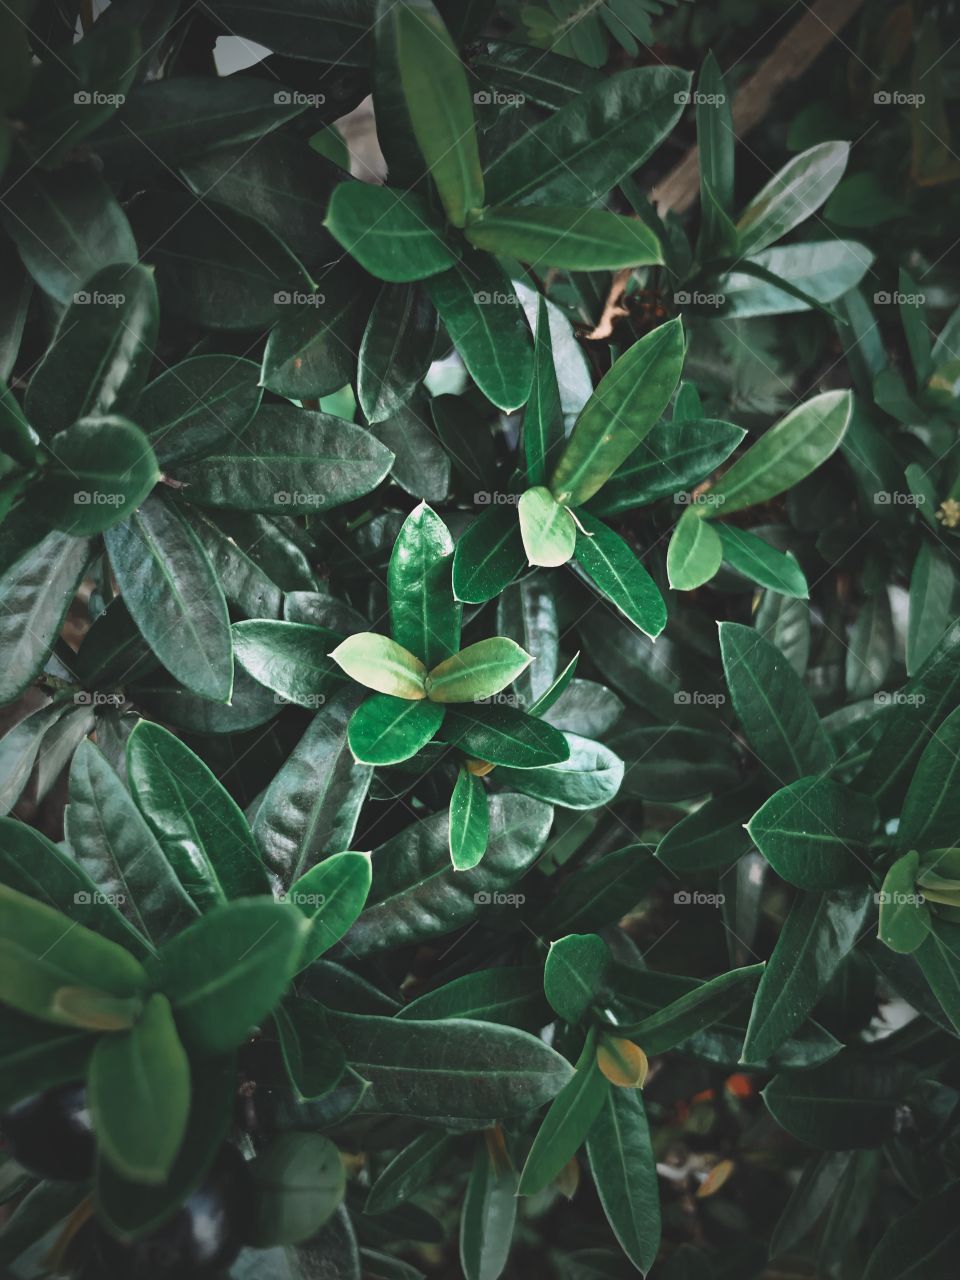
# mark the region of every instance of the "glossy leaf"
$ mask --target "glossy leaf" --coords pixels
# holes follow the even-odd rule
[[[606,980],[610,962],[610,954],[605,942],[596,934],[573,934],[551,943],[544,970],[544,988],[547,998],[555,1012],[568,1023],[577,1023],[600,996]]]
[[[869,870],[869,844],[876,822],[876,808],[870,799],[825,778],[801,778],[776,792],[750,819],[746,829],[759,850],[782,878],[802,889],[818,891],[837,889],[856,881],[866,882]]]
[[[613,1088],[608,1090],[604,1103],[588,1134],[587,1149],[592,1176],[607,1219],[621,1247],[636,1268],[645,1274],[654,1263],[660,1244],[660,1210],[655,1160],[642,1096],[638,1090]]]
[[[497,596],[526,565],[526,555],[521,536],[519,523],[512,507],[496,506],[486,511],[468,527],[456,543],[453,566],[453,588],[456,599],[469,603],[482,603]]]
[[[480,702],[500,692],[535,660],[514,641],[504,637],[492,637],[471,645],[434,666],[427,675],[425,684],[427,695],[432,701],[446,703]]]
[[[331,1029],[345,1049],[349,1064],[372,1084],[364,1103],[365,1109],[383,1113],[489,1120],[526,1112],[552,1099],[570,1078],[571,1068],[561,1056],[531,1034],[498,1024],[456,1019],[422,1022],[337,1013],[330,1015]]]
[[[559,503],[546,487],[535,487],[522,494],[518,504],[520,531],[527,559],[532,566],[555,567],[565,564],[573,555],[577,539],[577,527],[568,509]]]
[[[502,1139],[498,1129],[486,1130],[484,1142],[478,1143],[464,1198],[460,1227],[460,1260],[465,1280],[497,1280],[507,1265],[513,1239],[517,1207],[517,1175],[502,1148]]]
[[[811,216],[825,201],[840,181],[847,163],[849,145],[844,142],[823,142],[798,155],[773,177],[744,210],[737,223],[738,247],[742,255],[762,249]]]
[[[85,417],[51,439],[48,445],[52,461],[45,478],[44,503],[53,526],[77,537],[97,533],[128,517],[153,489],[160,477],[160,470],[150,444],[142,431],[123,417]]]
[[[147,1002],[142,1017],[133,1029],[118,1035],[100,1037],[94,1050],[87,1079],[88,1098],[99,1151],[116,1172],[137,1183],[161,1184],[169,1174],[186,1131],[190,1104],[190,1068],[165,995],[155,994]]]
[[[157,456],[164,465],[172,465],[201,456],[230,438],[241,437],[260,406],[262,396],[258,368],[252,361],[226,356],[206,355],[188,358],[164,372],[144,389],[136,408],[136,422],[147,435]]]
[[[225,1052],[243,1041],[255,1025],[273,1009],[297,968],[309,924],[294,907],[264,899],[235,901],[217,907],[165,944],[160,955],[161,984],[174,1010],[180,1034],[189,1049],[208,1054]]]
[[[569,809],[588,810],[609,803],[616,797],[624,776],[624,761],[611,750],[602,744],[569,732],[564,734],[570,754],[566,760],[541,767],[513,768],[501,765],[498,777],[520,792]]]
[[[484,205],[484,185],[467,76],[446,27],[430,0],[403,0],[389,15],[394,27],[398,72],[416,141],[433,178],[451,224],[463,228],[469,212]]]
[[[555,464],[564,443],[562,408],[546,300],[542,295],[538,298],[532,387],[523,418],[523,444],[528,484],[535,487],[544,485]]]
[[[757,632],[740,624],[725,622],[720,624],[720,645],[726,679],[734,707],[750,745],[760,761],[783,785],[804,775],[817,773],[834,762],[834,750],[824,731],[811,701],[799,678],[780,652]]]
[[[233,625],[232,634],[236,658],[257,681],[274,691],[280,698],[302,706],[315,708],[324,702],[327,691],[344,683],[345,679],[336,664],[329,657],[330,650],[340,638],[339,634],[327,628],[299,622],[261,621],[252,620]]]
[[[443,736],[473,758],[497,765],[505,765],[520,769],[529,769],[559,763],[570,758],[570,747],[563,734],[545,722],[518,711],[508,705],[473,706],[465,705],[449,706],[444,724]]]
[[[139,807],[186,892],[200,909],[205,911],[232,898],[267,893],[270,885],[245,819],[233,799],[209,769],[185,744],[159,725],[141,721],[127,742],[127,775]]]
[[[517,1195],[534,1195],[548,1186],[581,1146],[606,1100],[610,1085],[598,1066],[596,1033],[592,1030],[587,1037],[573,1076],[553,1101],[538,1131],[523,1168],[517,1191]]]
[[[548,266],[577,271],[609,270],[663,262],[656,236],[642,222],[604,211],[572,207],[536,208],[497,206],[485,209],[478,218],[470,220],[466,230],[467,239],[478,248],[530,264],[535,270]]]
[[[520,409],[529,397],[533,374],[533,344],[529,326],[511,282],[492,258],[472,249],[447,271],[426,281],[429,295],[469,373],[485,396],[505,413]]]
[[[671,536],[667,553],[667,571],[671,587],[677,590],[693,590],[710,581],[720,568],[724,555],[724,545],[715,528],[696,507],[688,507],[683,513]]]
[[[662,414],[679,380],[684,354],[684,339],[681,321],[677,318],[655,329],[635,344],[615,362],[583,409],[549,482],[550,491],[565,505],[577,506],[591,498],[638,446]]]
[[[62,318],[55,339],[30,380],[24,404],[27,416],[47,439],[82,417],[131,414],[146,379],[158,337],[158,299],[152,271],[137,263],[132,266],[114,265],[103,268],[78,289]]]
[[[106,540],[110,563],[128,609],[148,643],[167,670],[193,692],[223,703],[229,700],[233,682],[232,647],[226,601],[209,560],[195,532],[172,505],[155,496],[147,500],[127,521],[107,531]]]
[[[342,1050],[329,1033],[324,1009],[317,1001],[297,996],[287,996],[275,1011],[274,1016],[284,1060],[289,1076],[298,1094],[305,1099],[317,1098],[335,1088],[344,1072],[346,1065]]]
[[[301,957],[301,967],[305,968],[336,943],[353,924],[363,909],[371,884],[371,863],[369,854],[348,851],[327,857],[292,883],[287,898],[297,906],[310,922],[310,928],[304,942]]]
[[[714,527],[720,537],[724,561],[750,581],[792,598],[806,599],[809,594],[808,584],[801,568],[793,556],[779,551],[757,535],[728,524],[718,522]]]
[[[897,834],[897,845],[901,850],[935,848],[951,844],[955,839],[959,813],[956,782],[957,752],[960,741],[960,709],[956,709],[946,718],[923,750],[904,802]]]
[[[441,704],[426,700],[415,701],[378,692],[363,702],[351,716],[348,737],[349,745],[355,759],[361,764],[383,766],[401,763],[413,756],[431,741],[440,729],[444,718],[444,708]]]
[[[623,539],[606,525],[587,512],[581,512],[578,516],[581,526],[576,545],[576,561],[605,597],[646,634],[654,639],[666,625],[666,607],[656,585],[633,551]]]
[[[845,1150],[880,1146],[892,1132],[896,1111],[907,1086],[902,1064],[888,1063],[870,1064],[859,1060],[852,1054],[846,1054],[826,1066],[803,1072],[784,1073],[775,1077],[763,1091],[764,1100],[773,1118],[789,1133],[803,1135],[805,1141],[826,1150]]]
[[[375,424],[390,418],[406,404],[427,373],[437,328],[437,315],[423,288],[412,285],[402,286],[385,285],[369,315],[359,353],[357,392],[360,405],[368,422]]]
[[[829,391],[819,395],[792,410],[748,449],[710,490],[715,508],[725,515],[768,500],[803,480],[833,454],[843,438],[849,424],[852,411],[852,397],[847,391]]]
[[[879,895],[879,922],[878,937],[889,949],[902,954],[913,953],[924,942],[930,929],[930,915],[917,882],[919,873],[919,854],[914,850],[903,855],[887,870]]]
[[[421,504],[405,520],[391,555],[388,576],[391,627],[393,639],[418,657],[430,668],[458,651],[460,637],[460,608],[451,598],[450,576],[454,549],[453,540],[441,518],[428,506]]]
[[[464,871],[472,869],[481,861],[486,850],[489,836],[489,813],[486,793],[481,779],[462,766],[459,771],[450,804],[449,815],[449,838],[451,862],[455,870]]]
[[[382,694],[401,699],[418,700],[427,697],[427,670],[422,661],[394,640],[372,632],[363,632],[347,638],[328,655],[351,679]]]
[[[188,488],[189,500],[203,506],[243,511],[291,512],[323,512],[372,491],[388,473],[394,457],[371,433],[331,415],[280,405],[263,406],[241,439],[234,440],[186,466],[179,474]]]
[[[355,258],[363,268],[379,279],[392,283],[403,283],[420,280],[448,269],[456,260],[427,204],[414,194],[357,182],[340,184],[334,192],[324,224],[343,248]]]

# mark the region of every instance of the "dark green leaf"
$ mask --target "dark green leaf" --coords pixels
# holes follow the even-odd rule
[[[671,587],[676,590],[694,590],[708,582],[715,576],[721,565],[724,555],[724,545],[714,526],[707,520],[698,507],[690,505],[683,513],[671,536],[667,553],[667,572]]]
[[[132,413],[152,362],[158,327],[158,298],[152,272],[142,265],[111,265],[100,270],[77,290],[62,317],[54,340],[31,378],[24,405],[27,416],[45,438],[65,429],[81,417]]]
[[[662,262],[660,245],[652,231],[640,221],[603,211],[573,206],[541,208],[498,206],[486,209],[467,225],[466,237],[475,247],[529,264],[535,271],[548,266],[574,271],[615,270],[621,268]]]
[[[191,691],[219,702],[229,701],[233,682],[232,646],[226,602],[212,566],[197,535],[173,506],[153,495],[125,522],[107,531],[106,542],[111,565],[129,611],[143,635],[167,670]]]
[[[553,1101],[537,1133],[524,1165],[517,1191],[517,1195],[534,1195],[546,1188],[573,1157],[587,1136],[612,1087],[599,1068],[597,1057],[596,1032],[592,1030],[587,1037],[573,1076]]]
[[[779,551],[757,535],[724,523],[717,523],[714,527],[720,537],[724,561],[749,580],[786,596],[804,599],[808,597],[809,591],[805,576],[795,558],[790,554]]]
[[[185,1134],[190,1106],[190,1067],[179,1039],[167,998],[159,993],[151,996],[137,1025],[126,1033],[100,1036],[93,1054],[87,1079],[87,1094],[99,1151],[117,1173],[137,1183],[158,1184],[166,1180]]]
[[[438,317],[423,288],[412,285],[402,286],[385,285],[369,315],[360,349],[357,376],[357,391],[359,403],[368,422],[375,424],[391,418],[407,403],[427,373],[433,351]]]
[[[218,906],[164,945],[160,957],[160,981],[174,1009],[179,1030],[187,1046],[202,1054],[222,1053],[243,1042],[253,1027],[272,1011],[297,969],[308,923],[293,906],[262,899],[237,901]]]
[[[526,557],[516,514],[512,506],[495,506],[486,511],[468,527],[456,544],[453,567],[453,588],[456,599],[470,603],[482,603],[497,596],[526,565]]]
[[[276,1009],[274,1016],[285,1064],[291,1080],[300,1097],[310,1099],[321,1096],[334,1088],[342,1076],[346,1066],[342,1049],[329,1032],[323,1007],[315,1000],[294,996],[287,996]]]
[[[421,504],[405,520],[391,555],[388,573],[388,586],[392,635],[396,641],[423,661],[429,669],[458,651],[460,639],[460,607],[451,597],[450,577],[454,546],[452,538],[442,519],[428,506]]]
[[[341,184],[334,192],[324,224],[342,247],[356,259],[363,268],[379,279],[392,283],[403,283],[417,281],[444,271],[453,265],[456,259],[427,203],[415,194],[359,182]]]
[[[610,802],[615,798],[624,777],[624,762],[612,750],[600,743],[569,732],[565,734],[570,754],[567,760],[542,767],[528,768],[501,767],[497,777],[520,792],[569,809],[593,809]]]
[[[594,1183],[608,1221],[623,1251],[641,1272],[646,1273],[656,1258],[660,1241],[660,1212],[656,1166],[642,1095],[638,1089],[610,1088],[603,1106],[592,1126],[587,1138],[587,1151]]]
[[[460,1260],[465,1280],[497,1280],[506,1267],[512,1245],[517,1208],[517,1176],[509,1160],[497,1146],[495,1136],[489,1141],[478,1142],[465,1194],[460,1224]]]
[[[610,963],[610,954],[605,942],[596,934],[572,934],[551,943],[544,970],[544,992],[554,1011],[567,1022],[576,1023],[584,1016],[603,991]]]
[[[136,406],[136,421],[149,437],[158,458],[166,466],[200,457],[229,439],[240,437],[258,409],[262,396],[257,365],[248,360],[228,356],[208,355],[189,358],[167,370],[145,388]]]
[[[564,443],[564,433],[561,401],[553,350],[546,299],[541,295],[538,300],[532,387],[523,418],[523,441],[528,485],[543,486],[552,472]]]
[[[917,882],[919,871],[919,854],[914,850],[903,855],[887,870],[879,896],[879,922],[878,937],[889,949],[902,954],[913,953],[924,942],[930,929],[930,916]]]
[[[449,837],[451,862],[454,869],[460,871],[470,870],[480,862],[486,850],[489,834],[489,814],[486,793],[481,779],[464,767],[460,767],[451,799],[449,813]]]
[[[149,442],[141,430],[126,419],[114,416],[82,418],[69,428],[54,435],[48,446],[52,459],[45,476],[42,503],[53,526],[77,537],[98,533],[127,518],[146,498],[160,478],[160,470]]]
[[[312,1237],[337,1209],[344,1195],[346,1172],[336,1146],[328,1139],[316,1133],[290,1132],[279,1134],[251,1164],[249,1171],[254,1194],[252,1217],[244,1225],[244,1238],[259,1249],[302,1242]]]
[[[570,1077],[571,1069],[563,1058],[537,1038],[525,1032],[499,1024],[453,1019],[427,1022],[331,1013],[329,1019],[332,1030],[344,1047],[350,1065],[373,1086],[364,1101],[364,1110],[390,1114],[490,1120],[532,1111],[554,1097]]]
[[[127,742],[127,775],[137,803],[186,892],[202,911],[233,898],[269,892],[269,883],[245,818],[227,791],[208,768],[185,744],[159,725],[141,721]]]
[[[386,1165],[374,1183],[364,1206],[364,1214],[380,1214],[399,1207],[429,1182],[449,1161],[453,1144],[451,1138],[443,1132],[426,1131],[417,1137]]]
[[[667,620],[665,604],[656,585],[633,551],[620,536],[585,510],[577,516],[582,527],[577,539],[576,560],[603,595],[646,634],[654,638],[663,630]]]
[[[897,834],[897,845],[902,852],[912,848],[927,849],[951,845],[956,842],[957,826],[960,815],[960,801],[956,778],[960,745],[960,707],[948,715],[923,750],[904,802]]]
[[[842,1150],[878,1147],[892,1134],[897,1108],[904,1096],[908,1084],[902,1064],[887,1062],[868,1063],[847,1052],[827,1065],[808,1071],[777,1075],[763,1091],[764,1100],[773,1118],[788,1132],[805,1142],[827,1150]]]
[[[441,727],[444,717],[444,706],[428,700],[418,701],[377,693],[365,700],[351,716],[348,734],[349,745],[355,759],[362,765],[383,766],[401,763],[411,758],[432,740]]]
[[[233,641],[236,658],[257,681],[274,691],[283,700],[314,709],[325,703],[327,691],[344,684],[345,679],[337,666],[327,655],[342,637],[336,632],[306,623],[252,620],[235,624],[232,629]]]
[[[877,821],[876,808],[870,799],[826,778],[811,777],[801,779],[777,791],[750,819],[746,829],[759,850],[782,878],[802,889],[818,891],[837,889],[854,882],[867,880],[869,872],[869,844]]]
[[[558,763],[570,758],[570,747],[562,733],[543,721],[519,711],[508,705],[472,706],[466,704],[449,707],[444,726],[444,737],[473,758],[493,764],[525,769]]]
[[[327,857],[293,882],[286,897],[310,920],[310,928],[304,943],[301,958],[301,968],[305,968],[336,943],[353,924],[362,911],[371,887],[372,868],[369,854],[347,851]]]

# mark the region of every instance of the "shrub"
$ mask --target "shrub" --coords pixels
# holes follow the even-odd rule
[[[821,4],[776,45],[778,6],[418,0],[290,0],[286,5],[120,0],[105,6],[21,2],[4,9],[0,471],[0,761],[0,1107],[7,1144],[0,1263],[17,1275],[404,1278],[462,1274],[469,1280],[536,1274],[583,1280],[651,1272],[660,1280],[819,1274],[880,1280],[953,1275],[959,1179],[955,1037],[960,1033],[960,636],[954,611],[960,316],[944,238],[958,211],[949,117],[960,53],[939,34],[947,14]],[[366,146],[346,151],[343,121],[370,95],[386,182]]]

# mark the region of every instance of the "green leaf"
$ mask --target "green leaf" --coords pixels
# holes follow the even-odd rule
[[[718,523],[714,526],[720,537],[724,561],[750,581],[789,597],[804,599],[808,598],[809,590],[803,571],[792,554],[780,552],[757,535],[728,524]]]
[[[456,1019],[424,1022],[330,1012],[330,1027],[345,1049],[349,1064],[372,1086],[363,1103],[364,1110],[386,1114],[490,1120],[528,1112],[551,1100],[569,1080],[572,1069],[558,1053],[527,1032],[498,1024]]]
[[[393,697],[411,700],[419,700],[427,697],[427,670],[423,662],[394,640],[372,632],[361,632],[347,638],[328,655],[349,677],[368,688]]]
[[[348,931],[362,911],[371,887],[372,870],[370,854],[347,851],[326,858],[292,883],[286,897],[310,920],[310,927],[303,945],[300,968],[305,968],[331,947]]]
[[[114,901],[69,852],[54,844],[40,832],[15,819],[0,818],[0,875],[8,887],[46,904],[67,916],[74,925],[82,925],[142,959],[152,954],[152,948],[141,933],[119,912]]]
[[[865,245],[855,240],[832,239],[818,242],[803,242],[767,248],[748,259],[735,260],[740,269],[722,275],[725,319],[743,319],[805,312],[814,307],[832,319],[843,312],[843,297],[859,285],[873,262],[873,256]]]
[[[553,1101],[537,1133],[524,1165],[517,1191],[517,1195],[534,1195],[546,1188],[573,1157],[586,1138],[597,1116],[603,1107],[611,1087],[599,1068],[597,1057],[596,1032],[591,1028],[575,1068],[575,1074]]]
[[[180,1033],[188,1047],[202,1054],[222,1053],[239,1045],[255,1026],[272,1011],[299,966],[301,951],[309,926],[303,915],[291,906],[262,899],[232,901],[213,909],[188,928],[165,943],[160,955],[159,980],[173,1007]]]
[[[588,865],[581,866],[576,874],[559,886],[551,899],[536,915],[536,930],[541,937],[555,938],[573,930],[599,930],[623,918],[625,903],[638,904],[661,876],[660,866],[642,845],[633,844],[603,855]]]
[[[537,269],[548,266],[575,271],[613,270],[626,267],[661,263],[663,259],[657,238],[647,226],[638,220],[604,211],[571,206],[543,208],[499,206],[484,209],[481,215],[467,224],[466,238],[476,247],[504,257],[515,258]]]
[[[930,914],[917,883],[919,872],[919,854],[914,850],[903,855],[892,864],[886,874],[879,895],[879,920],[878,937],[890,949],[901,954],[908,954],[915,951],[923,944],[930,930]]]
[[[140,264],[106,266],[83,284],[62,316],[55,338],[30,380],[23,407],[30,422],[38,425],[45,439],[81,418],[131,413],[146,380],[158,335],[158,299],[152,271]]]
[[[620,536],[585,510],[577,515],[581,526],[576,545],[576,562],[604,596],[644,633],[655,639],[662,631],[667,621],[666,607],[657,586],[632,549]]]
[[[601,996],[606,980],[611,958],[606,943],[596,934],[572,934],[551,943],[544,970],[544,990],[547,998],[555,1012],[566,1021],[572,1024],[579,1022]]]
[[[274,1017],[285,1065],[292,1083],[302,1099],[313,1099],[319,1097],[336,1087],[346,1068],[343,1052],[328,1030],[325,1010],[317,1001],[289,994],[275,1010]]]
[[[951,607],[955,581],[952,568],[944,552],[930,542],[923,542],[914,562],[909,589],[909,620],[906,642],[907,674],[914,675],[930,655],[947,629],[953,616]]]
[[[422,503],[405,520],[391,555],[388,572],[388,587],[391,627],[394,640],[419,658],[430,668],[458,651],[460,639],[461,608],[451,597],[451,572],[454,548],[453,540],[443,520],[429,507]]]
[[[512,507],[496,506],[487,510],[469,526],[456,543],[453,566],[453,588],[456,599],[469,603],[482,603],[495,598],[526,565],[526,557],[518,521]]]
[[[960,926],[931,915],[929,934],[915,953],[924,977],[949,1022],[956,1031],[960,1032]]]
[[[353,756],[359,763],[374,766],[383,766],[401,763],[411,758],[432,740],[442,725],[445,708],[440,704],[427,700],[411,701],[404,698],[378,693],[362,702],[350,719],[348,739]]]
[[[62,987],[86,988],[122,998],[138,997],[147,987],[147,975],[138,961],[121,946],[61,913],[3,884],[0,888],[0,917],[2,921],[5,955],[3,1000],[31,1016],[74,1025],[55,1010],[54,997]],[[34,973],[38,976],[36,985],[30,980]]]
[[[396,1016],[400,1019],[429,1020],[447,1018],[467,1018],[516,1026],[531,1030],[541,1027],[551,1020],[551,1013],[544,999],[541,965],[500,966],[467,974],[420,996],[401,1008]]]
[[[488,1131],[490,1135],[487,1141],[478,1142],[465,1194],[460,1222],[460,1260],[465,1280],[498,1280],[507,1265],[512,1246],[517,1209],[517,1175],[509,1160],[497,1146],[496,1131]]]
[[[457,51],[444,24],[430,0],[403,0],[388,13],[393,25],[398,70],[406,104],[417,143],[431,173],[451,224],[463,228],[469,212],[484,205],[484,187],[469,84]]]
[[[245,818],[233,799],[205,764],[186,745],[161,726],[141,720],[127,740],[127,775],[138,805],[185,890],[202,911],[231,899],[269,892],[269,882]]]
[[[541,767],[513,768],[501,765],[498,777],[519,792],[566,808],[578,810],[593,809],[611,802],[619,791],[624,775],[624,762],[607,746],[567,731],[564,735],[570,753],[566,760]]]
[[[287,701],[314,709],[325,701],[327,690],[343,684],[344,679],[337,666],[329,657],[329,650],[341,637],[338,632],[305,623],[267,620],[251,620],[233,625],[232,634],[236,658],[255,679]]]
[[[636,450],[588,504],[588,508],[594,515],[605,516],[614,515],[672,495],[677,499],[687,490],[694,488],[725,460],[745,435],[743,429],[721,420],[703,419],[679,421],[675,418],[669,422],[662,421],[655,424]]]
[[[172,476],[186,484],[189,500],[208,507],[293,514],[324,512],[374,490],[389,472],[394,456],[371,433],[332,415],[281,405],[262,406],[241,439],[234,440],[179,470],[171,469]]]
[[[528,484],[534,487],[543,486],[552,471],[564,442],[563,416],[546,300],[541,294],[536,302],[538,306],[534,353],[533,380],[523,419],[523,444]]]
[[[262,380],[264,387],[290,399],[318,398],[333,394],[354,380],[358,351],[373,301],[375,282],[350,259],[344,258],[323,275],[323,293],[281,290],[273,319],[278,319],[268,336],[262,363]]]
[[[960,1182],[952,1181],[942,1189],[928,1194],[888,1225],[866,1264],[862,1280],[933,1280],[938,1276],[948,1276],[955,1258],[960,1228],[957,1217],[960,1200]]]
[[[88,1099],[99,1151],[117,1172],[137,1183],[161,1184],[169,1174],[186,1131],[190,1104],[190,1070],[187,1057],[179,1040],[167,997],[155,993],[147,1002],[142,1017],[133,1030],[117,1035],[100,1037],[94,1050],[87,1080]]]
[[[823,895],[802,893],[797,896],[781,931],[758,987],[742,1052],[742,1063],[762,1063],[797,1030],[818,1002],[841,963],[860,938],[870,899],[865,890],[858,887]]]
[[[459,705],[448,709],[444,727],[445,738],[473,758],[493,764],[528,769],[560,763],[570,757],[570,747],[564,735],[552,726],[528,714],[523,713],[506,704],[488,706]]]
[[[505,637],[491,637],[471,645],[434,666],[426,677],[426,695],[433,701],[443,703],[479,702],[492,697],[507,686],[535,660],[514,641]]]
[[[846,167],[850,145],[845,142],[823,142],[798,155],[773,177],[744,210],[737,223],[740,254],[753,253],[773,243],[816,212],[838,184]]]
[[[48,446],[52,459],[44,479],[42,503],[53,526],[77,537],[97,533],[127,518],[152,490],[160,477],[160,470],[149,442],[141,430],[126,419],[114,416],[83,418],[51,439]]]
[[[736,250],[736,232],[731,235],[734,192],[734,138],[731,103],[726,84],[714,55],[711,50],[705,57],[698,83],[696,102],[696,118],[701,200],[701,224],[698,252],[703,261]]]
[[[446,270],[456,262],[456,255],[444,240],[442,226],[438,225],[426,202],[415,194],[360,182],[342,183],[334,192],[324,224],[342,247],[355,258],[364,269],[377,278],[392,283],[403,283],[417,281]]]
[[[387,1212],[400,1206],[430,1182],[446,1165],[450,1157],[453,1141],[448,1134],[428,1130],[422,1133],[399,1152],[383,1169],[373,1184],[364,1206],[364,1214],[374,1215]]]
[[[849,632],[849,641],[845,661],[845,680],[848,698],[861,700],[871,696],[884,682],[893,660],[894,632],[889,597],[885,589],[868,596],[862,604]]]
[[[492,403],[505,412],[513,412],[525,404],[530,394],[533,374],[533,344],[529,326],[511,281],[492,257],[471,249],[449,270],[428,280],[426,287],[451,339],[478,388]]]
[[[518,506],[520,532],[527,559],[532,566],[556,567],[567,563],[573,555],[577,539],[577,527],[569,510],[560,504],[546,487],[535,487],[521,494]]]
[[[187,1196],[197,1189],[213,1165],[231,1124],[235,1091],[236,1063],[228,1056],[195,1060],[191,1065],[189,1117],[180,1150],[164,1183],[157,1185],[133,1182],[119,1175],[105,1159],[97,1162],[95,1200],[98,1215],[112,1232],[135,1239],[154,1230],[173,1215]]]
[[[533,575],[512,584],[501,594],[497,604],[496,631],[514,640],[529,652],[536,650],[538,659],[514,680],[514,690],[521,706],[527,708],[553,687],[559,654],[559,626],[555,593],[544,578]]]
[[[750,627],[723,621],[720,625],[720,644],[724,670],[733,705],[749,743],[761,763],[784,785],[808,774],[818,773],[833,763],[835,753],[800,678],[778,649]]]
[[[725,515],[766,501],[798,484],[832,455],[842,440],[849,424],[852,411],[852,397],[849,391],[838,390],[825,392],[796,407],[769,430],[740,457],[711,489],[712,510],[722,510]]]
[[[825,1066],[802,1072],[789,1072],[778,1075],[763,1090],[764,1102],[776,1122],[789,1133],[807,1143],[829,1151],[880,1147],[892,1134],[897,1109],[903,1099],[907,1085],[904,1064],[889,1061],[872,1063],[858,1059],[849,1051]]]
[[[617,1025],[617,1034],[635,1041],[649,1057],[667,1052],[726,1017],[743,1003],[744,997],[754,989],[763,972],[763,965],[758,964],[731,970],[701,984],[686,994],[672,1001],[659,1011],[630,1026]]]
[[[264,223],[308,265],[330,258],[330,240],[318,232],[317,225],[328,205],[333,190],[348,177],[344,169],[316,152],[306,138],[285,130],[272,133],[265,145],[249,145],[245,142],[204,151],[181,168],[183,176],[201,200],[208,196]],[[257,143],[267,141],[261,132]]]
[[[667,553],[667,570],[670,586],[676,590],[694,590],[708,582],[715,576],[723,561],[724,547],[719,535],[697,506],[689,506],[684,511],[671,536]]]
[[[262,395],[257,364],[245,359],[222,355],[201,355],[184,360],[165,371],[145,388],[136,406],[136,422],[149,438],[158,459],[167,467],[200,457],[229,439],[241,437],[260,406]]]
[[[869,845],[877,820],[876,808],[871,799],[826,778],[810,777],[796,781],[776,792],[750,819],[746,829],[759,850],[781,878],[802,889],[818,891],[837,889],[854,882],[865,882],[869,872]]]
[[[690,82],[689,74],[667,66],[626,70],[606,77],[577,96],[535,128],[522,130],[512,144],[502,148],[485,172],[488,203],[496,205],[527,203],[546,206],[568,203],[588,205],[600,199],[629,174],[637,170],[672,129],[679,118]]]
[[[408,493],[425,500],[438,501],[445,499],[450,489],[451,461],[430,420],[430,410],[423,394],[415,394],[408,403],[400,407],[394,415],[368,427],[368,431],[381,441],[394,455],[391,473],[393,480]]]
[[[592,1175],[605,1215],[623,1251],[634,1265],[644,1274],[652,1267],[658,1253],[660,1240],[660,1208],[656,1165],[641,1090],[611,1087],[587,1137],[587,1151]]]
[[[929,849],[952,845],[956,839],[957,825],[960,818],[960,798],[957,793],[957,753],[960,748],[960,708],[956,708],[943,722],[924,748],[904,801],[896,839],[901,852],[912,848]]]
[[[197,917],[197,907],[186,893],[146,821],[100,750],[87,740],[75,752],[70,770],[69,804],[65,813],[65,832],[73,855],[106,897],[115,894],[123,912],[135,927],[155,944],[178,932]]]
[[[593,496],[638,446],[654,425],[667,405],[679,380],[684,356],[684,339],[681,319],[677,318],[653,330],[627,350],[604,377],[579,416],[571,436],[550,480],[550,488],[557,500],[567,505],[578,506]]]
[[[12,563],[0,578],[0,642],[4,655],[0,679],[0,704],[10,703],[23,692],[42,668],[63,624],[65,617],[85,574],[92,552],[91,540],[71,537],[59,532],[51,532]]]
[[[423,288],[412,285],[400,286],[384,285],[370,313],[360,349],[357,371],[357,396],[365,417],[369,423],[376,424],[392,417],[407,403],[428,372],[437,330],[438,317]]]
[[[0,1051],[0,1106],[6,1112],[13,1103],[51,1087],[84,1078],[95,1041],[94,1036],[76,1029],[39,1023],[33,1018],[5,1008],[0,1013],[0,1024],[2,1047]]]
[[[209,200],[200,202],[190,193],[182,191],[152,192],[150,200],[137,205],[133,219],[143,256],[156,270],[161,299],[166,310],[203,327],[243,332],[267,327],[278,318],[278,308],[300,295],[315,296],[315,290],[302,264],[264,223]]]
[[[451,799],[449,813],[449,839],[451,862],[454,869],[460,871],[470,870],[481,861],[486,851],[489,835],[489,812],[485,788],[480,778],[461,765]]]
[[[249,1172],[253,1193],[251,1218],[244,1225],[244,1239],[259,1249],[299,1243],[312,1237],[333,1214],[343,1198],[346,1181],[346,1171],[337,1148],[328,1138],[316,1133],[294,1131],[280,1134],[250,1163]]]
[[[450,864],[448,814],[442,811],[420,820],[379,847],[373,853],[373,883],[367,907],[344,941],[351,954],[361,955],[442,935],[470,923],[496,896],[507,890],[531,866],[543,848],[552,819],[551,808],[534,800],[511,794],[489,796],[489,842],[482,862],[471,871],[455,871]]]
[[[153,495],[123,523],[107,531],[106,542],[110,563],[128,610],[151,648],[167,670],[191,691],[219,702],[229,701],[233,682],[232,646],[226,600],[199,538],[173,506]]]
[[[91,167],[72,165],[53,172],[29,171],[18,178],[3,194],[3,223],[29,271],[41,288],[59,303],[70,304],[92,276],[111,264],[137,262],[137,246],[125,214],[103,181]]]
[[[265,864],[286,888],[332,852],[349,848],[372,775],[371,768],[356,764],[347,744],[348,721],[355,704],[354,697],[341,695],[323,706],[268,787],[253,822],[253,833]]]

